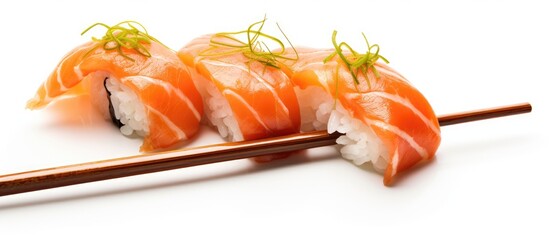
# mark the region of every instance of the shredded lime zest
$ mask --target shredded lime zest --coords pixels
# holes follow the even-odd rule
[[[268,66],[280,69],[280,60],[287,60],[296,61],[299,57],[297,51],[281,28],[277,22],[277,26],[280,31],[293,50],[295,56],[289,56],[285,55],[287,50],[285,45],[280,39],[265,33],[262,30],[267,19],[265,16],[263,20],[253,23],[245,30],[233,32],[222,32],[214,34],[210,39],[210,47],[201,52],[199,56],[224,56],[237,53],[241,53],[252,61],[256,61]],[[278,50],[274,51],[269,48],[269,45],[278,47]]]
[[[390,63],[386,58],[379,54],[380,48],[378,44],[372,44],[371,46],[364,33],[362,33],[367,46],[367,50],[365,54],[361,54],[354,50],[350,45],[345,42],[337,43],[336,38],[337,32],[338,31],[334,30],[332,36],[332,41],[335,51],[324,59],[324,63],[332,60],[337,54],[349,70],[356,85],[360,84],[358,77],[357,77],[359,73],[362,73],[368,83],[368,87],[371,87],[371,84],[367,74],[370,69],[378,79],[380,76],[376,68],[375,67],[375,63],[380,59],[386,63]],[[346,57],[344,50],[347,50],[348,53]]]
[[[88,31],[97,26],[105,27],[107,29],[104,36],[100,38],[92,37],[93,41],[98,43],[97,45],[85,54],[85,56],[99,47],[101,47],[105,50],[115,50],[124,57],[132,61],[136,60],[125,54],[122,50],[122,48],[133,49],[138,53],[146,57],[151,57],[151,54],[146,46],[153,41],[164,45],[160,41],[148,34],[148,32],[143,25],[136,21],[127,20],[129,21],[123,21],[113,26],[102,23],[96,23],[84,30],[80,35],[85,35]]]

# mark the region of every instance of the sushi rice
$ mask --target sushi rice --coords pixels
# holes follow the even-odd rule
[[[143,137],[149,135],[149,121],[147,117],[145,107],[133,90],[123,84],[117,79],[105,72],[95,72],[91,80],[92,88],[92,102],[95,106],[102,114],[106,119],[110,119],[118,121],[120,126],[120,132],[124,135],[128,136],[137,135]],[[112,105],[114,116],[111,116],[109,109],[109,99],[110,97],[110,104]]]
[[[204,111],[209,124],[217,129],[220,135],[225,139],[232,142],[237,141],[243,141],[244,139],[237,121],[227,100],[211,81],[203,79],[203,81],[194,81],[203,98],[204,104]],[[195,78],[202,78],[196,75]]]
[[[299,103],[302,120],[301,130],[305,132],[317,130],[326,130],[330,134],[336,132],[346,134],[341,136],[336,140],[343,158],[353,161],[356,165],[360,165],[370,162],[376,171],[382,172],[386,169],[388,162],[388,152],[385,146],[372,130],[366,125],[359,120],[352,117],[350,113],[346,110],[338,103],[324,90],[320,87],[316,86],[312,86],[305,89],[295,88]]]
[[[145,108],[137,96],[132,90],[112,77],[105,80],[105,86],[110,93],[110,98],[112,106],[114,110],[115,118],[123,124],[120,128],[121,133],[127,136],[131,136],[134,132],[140,136],[145,136],[149,134],[149,124],[145,112]]]

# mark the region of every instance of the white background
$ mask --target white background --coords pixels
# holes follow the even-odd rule
[[[256,239],[317,238],[336,239],[481,238],[547,239],[549,164],[546,150],[549,145],[547,92],[549,47],[547,7],[540,1],[347,1],[178,1],[1,1],[0,6],[0,67],[2,75],[0,94],[2,133],[0,139],[0,174],[10,173],[138,154],[139,140],[124,137],[109,123],[89,114],[60,118],[53,114],[63,106],[37,111],[24,110],[24,106],[41,82],[45,80],[63,55],[77,45],[89,40],[92,35],[80,36],[81,31],[96,21],[111,24],[130,19],[143,23],[151,33],[173,49],[178,49],[193,38],[205,33],[240,30],[267,14],[271,28],[277,21],[296,46],[331,47],[330,37],[333,29],[340,31],[339,39],[362,45],[360,32],[367,34],[371,42],[379,43],[383,55],[429,99],[437,114],[523,102],[531,102],[535,110],[529,114],[442,128],[442,143],[434,161],[403,176],[394,187],[383,187],[381,175],[357,167],[339,157],[332,147],[321,148],[274,164],[260,165],[244,160],[16,195],[0,197],[0,239],[29,239],[57,237],[64,239],[197,239],[206,238],[229,239]],[[195,146],[222,142],[212,131],[205,128],[190,145]]]

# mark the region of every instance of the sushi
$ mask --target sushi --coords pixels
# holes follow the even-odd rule
[[[45,82],[41,84],[33,98],[28,101],[27,109],[40,109],[66,96],[89,94],[93,104],[106,118],[110,118],[123,135],[136,135],[144,138],[140,151],[151,151],[174,146],[191,137],[197,133],[203,112],[202,100],[191,78],[187,67],[180,61],[175,52],[162,44],[148,33],[142,25],[133,21],[124,21],[111,27],[103,23],[94,24],[83,33],[96,26],[102,26],[108,29],[104,37],[87,42],[77,47],[64,56]]]
[[[250,140],[291,134],[300,132],[300,115],[298,102],[294,90],[294,86],[287,75],[278,65],[275,54],[259,48],[259,38],[267,36],[260,31],[265,20],[250,25],[248,31],[215,34],[202,36],[193,40],[178,51],[178,56],[191,70],[191,75],[202,95],[205,106],[204,112],[208,123],[216,128],[221,136],[229,141],[237,141]],[[246,42],[236,39],[240,35],[245,35],[250,42]]]
[[[368,51],[362,55],[345,43],[337,43],[335,30],[332,39],[334,49],[293,48],[289,52],[280,40],[261,31],[266,19],[250,25],[245,31],[211,34],[196,38],[175,53],[150,35],[139,23],[128,21],[112,26],[97,24],[91,26],[103,26],[107,28],[105,36],[86,43],[74,49],[65,56],[26,106],[31,109],[41,108],[67,95],[90,94],[94,105],[119,128],[124,135],[137,135],[145,138],[140,151],[151,151],[174,146],[195,135],[202,121],[216,128],[220,135],[228,141],[245,141],[317,130],[344,133],[338,140],[342,156],[359,165],[370,163],[374,169],[384,173],[384,183],[390,185],[397,174],[433,157],[440,143],[440,130],[436,116],[425,97],[400,74],[386,65],[386,59],[379,54],[379,46],[367,43]],[[265,156],[254,160],[264,161],[287,156],[287,152],[273,156]],[[271,50],[266,42],[279,46],[279,50]]]
[[[371,45],[366,41],[369,50],[363,54],[358,53],[347,44],[336,42],[336,30],[331,38],[335,49],[324,49],[298,48],[300,59],[295,62],[288,62],[287,66],[291,71],[291,80],[296,86],[296,90],[301,108],[303,131],[326,130],[330,133],[337,132],[346,134],[337,139],[342,157],[350,160],[359,165],[370,163],[376,171],[384,172],[384,185],[390,185],[398,173],[406,170],[423,161],[432,159],[440,143],[440,127],[432,108],[424,96],[405,78],[386,64],[386,59],[379,55],[379,45]]]

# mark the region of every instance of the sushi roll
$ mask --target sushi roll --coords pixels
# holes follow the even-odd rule
[[[358,165],[371,164],[374,169],[384,173],[384,185],[390,185],[397,174],[414,166],[420,162],[432,159],[440,143],[440,130],[438,121],[430,105],[423,95],[407,80],[400,74],[383,63],[384,58],[379,55],[379,46],[368,46],[368,52],[359,54],[347,45],[335,43],[335,31],[333,37],[334,49],[323,50],[304,48],[298,49],[300,59],[296,62],[288,62],[287,66],[292,72],[291,80],[296,86],[296,92],[301,106],[302,122],[302,129],[306,131],[326,129],[330,133],[337,132],[346,134],[337,139],[342,156]]]
[[[150,151],[170,147],[190,138],[197,133],[203,111],[202,100],[191,78],[187,67],[180,61],[175,52],[166,47],[151,36],[147,32],[138,22],[125,21],[111,27],[100,23],[91,26],[104,26],[107,30],[105,36],[77,47],[64,56],[47,80],[39,87],[35,96],[27,102],[27,109],[38,109],[46,106],[65,96],[72,95],[90,94],[93,104],[120,129],[121,133],[128,136],[136,135],[144,138],[140,151]]]
[[[178,51],[178,56],[191,70],[191,74],[203,98],[205,105],[204,110],[208,123],[216,128],[221,136],[229,141],[237,141],[250,140],[296,133],[300,132],[300,118],[299,107],[292,83],[287,75],[273,62],[269,61],[269,58],[260,58],[260,54],[269,54],[259,50],[255,53],[247,52],[250,46],[256,46],[252,43],[245,43],[223,34],[214,34],[200,37],[193,40]]]

